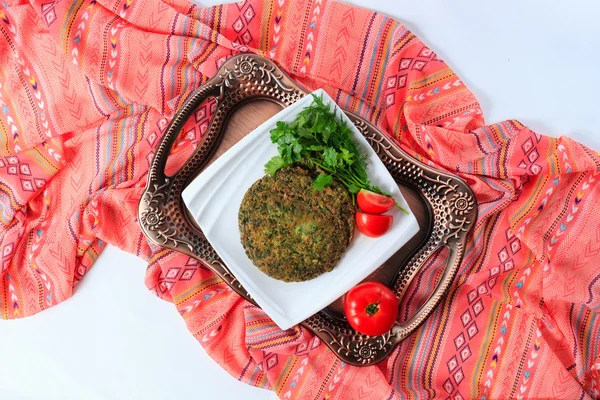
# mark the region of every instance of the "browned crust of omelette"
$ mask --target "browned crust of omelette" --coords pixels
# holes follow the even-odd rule
[[[342,185],[335,181],[330,187],[323,190],[313,190],[312,183],[315,175],[302,167],[292,166],[278,171],[274,176],[266,176],[255,182],[246,193],[241,204],[238,217],[242,243],[247,255],[257,268],[273,278],[288,282],[307,281],[333,269],[337,264],[352,238],[354,227],[355,206],[349,193]]]

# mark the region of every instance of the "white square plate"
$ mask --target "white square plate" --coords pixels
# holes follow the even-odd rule
[[[238,211],[244,195],[253,183],[264,176],[264,165],[273,156],[278,154],[277,146],[270,141],[270,130],[275,127],[277,121],[292,122],[298,113],[314,100],[309,95],[275,115],[241,140],[211,164],[183,192],[183,200],[211,244],[231,271],[257,303],[281,329],[287,329],[309,317],[327,306],[365,278],[401,248],[418,230],[418,224],[413,214],[405,215],[395,207],[391,212],[394,218],[392,229],[382,237],[374,239],[365,236],[356,231],[353,239],[338,264],[332,271],[306,282],[288,283],[271,278],[256,268],[247,256],[241,243],[238,222]],[[317,90],[313,94],[323,95],[325,103],[337,108],[337,116],[341,115],[354,132],[356,142],[368,156],[367,172],[373,184],[392,195],[399,204],[408,210],[408,206],[396,183],[367,141],[330,97],[322,90]]]

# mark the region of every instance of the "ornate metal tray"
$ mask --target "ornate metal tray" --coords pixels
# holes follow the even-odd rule
[[[254,100],[267,99],[285,108],[309,93],[290,78],[273,62],[258,56],[245,54],[232,57],[220,68],[217,74],[196,91],[178,111],[167,128],[150,167],[147,185],[139,206],[139,219],[142,230],[150,240],[161,246],[184,253],[199,260],[218,275],[240,295],[250,302],[255,303],[224,264],[188,213],[181,198],[182,191],[192,179],[200,173],[221,143],[227,122],[237,107]],[[403,250],[389,280],[390,286],[401,300],[412,281],[433,254],[443,248],[447,249],[447,263],[435,288],[428,298],[412,317],[394,326],[389,332],[377,337],[371,337],[355,332],[336,309],[324,309],[301,323],[321,338],[339,358],[350,364],[367,366],[375,364],[386,358],[400,342],[416,330],[428,317],[449,288],[462,259],[466,237],[476,218],[477,210],[475,197],[466,183],[454,175],[433,169],[412,158],[373,125],[352,112],[345,111],[369,142],[397,182],[412,188],[419,194],[429,213],[428,223],[421,243],[412,250]],[[191,157],[180,170],[169,176],[164,171],[171,148],[187,120],[198,106],[212,96],[216,101],[216,108],[210,125]]]

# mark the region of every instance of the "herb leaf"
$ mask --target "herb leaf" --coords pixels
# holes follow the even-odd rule
[[[280,169],[287,165],[286,164],[282,158],[283,157],[277,156],[273,156],[265,165],[265,173],[266,173],[272,176]]]
[[[323,159],[326,165],[331,167],[334,168],[337,166],[338,162],[337,156],[338,154],[336,150],[332,147],[328,147],[324,149],[323,154]]]
[[[353,154],[347,149],[342,147],[341,158],[347,165],[352,165],[352,164],[354,161],[353,156],[354,158],[354,154]]]
[[[270,131],[271,137],[272,142],[275,143],[289,130],[289,126],[286,122],[278,121],[276,127]]]
[[[313,189],[316,190],[322,190],[330,186],[333,180],[333,176],[322,173],[317,176],[313,182]]]
[[[360,188],[356,185],[352,183],[348,186],[348,190],[351,191],[349,192],[355,194],[359,192],[360,190]]]

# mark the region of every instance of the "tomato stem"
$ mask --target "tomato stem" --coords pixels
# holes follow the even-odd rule
[[[375,303],[371,303],[365,308],[365,312],[370,316],[372,316],[376,314],[379,310],[379,300]]]

